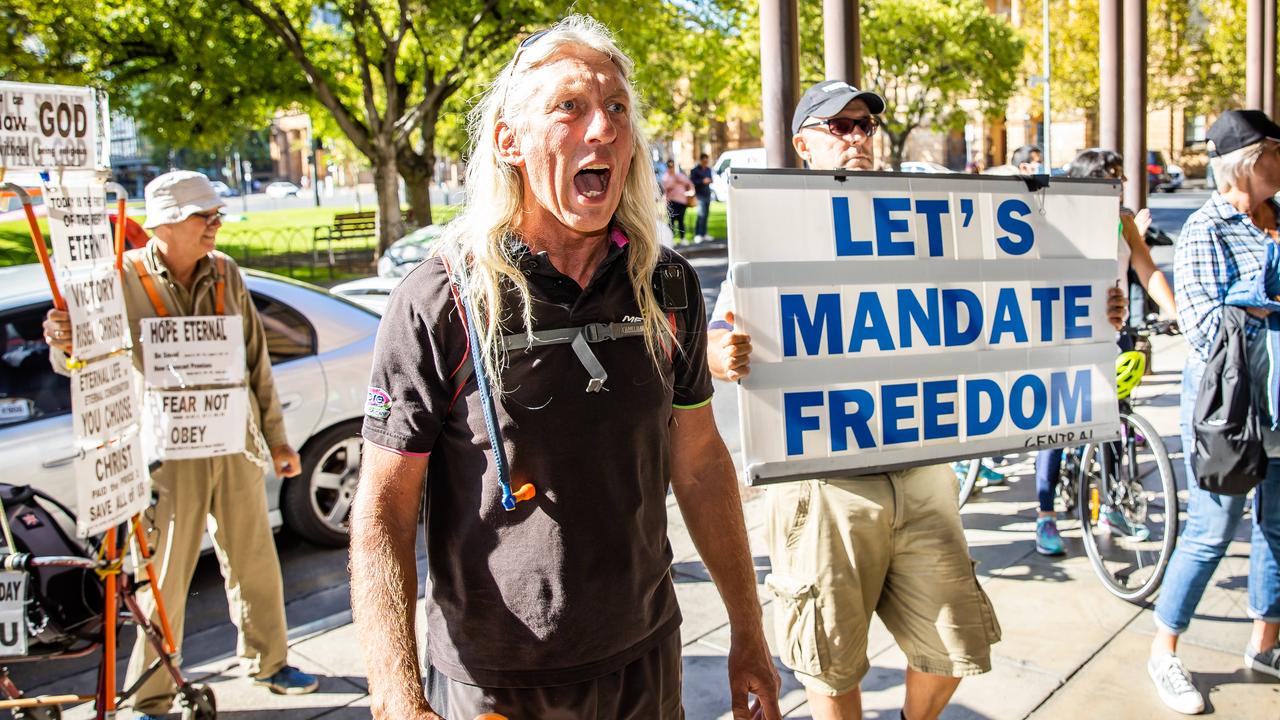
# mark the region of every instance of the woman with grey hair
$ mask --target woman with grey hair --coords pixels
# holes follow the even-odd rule
[[[1268,245],[1277,241],[1277,221],[1280,210],[1273,196],[1280,190],[1280,128],[1261,111],[1226,110],[1208,131],[1211,161],[1218,189],[1185,223],[1175,252],[1175,291],[1180,323],[1191,349],[1184,369],[1181,402],[1182,437],[1188,480],[1188,520],[1168,566],[1154,614],[1156,630],[1147,667],[1162,700],[1178,713],[1195,714],[1204,711],[1204,699],[1176,654],[1179,635],[1186,630],[1207,585],[1232,540],[1248,501],[1247,496],[1223,495],[1200,489],[1195,478],[1192,450],[1195,446],[1193,413],[1205,365],[1219,331],[1228,292],[1239,281],[1256,280],[1265,269]],[[1266,432],[1269,469],[1254,491],[1247,612],[1253,620],[1252,637],[1243,652],[1244,666],[1280,678],[1280,515],[1280,444],[1275,433]],[[1266,368],[1264,310],[1251,309],[1246,331],[1251,366]],[[1266,376],[1266,369],[1253,370],[1260,383]]]

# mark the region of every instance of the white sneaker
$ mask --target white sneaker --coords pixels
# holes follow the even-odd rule
[[[1262,653],[1254,654],[1250,648],[1246,648],[1244,655],[1244,667],[1259,672],[1280,678],[1280,644]]]
[[[1161,700],[1171,709],[1183,714],[1191,715],[1200,714],[1204,709],[1204,700],[1200,692],[1195,688],[1190,675],[1176,655],[1165,654],[1149,658],[1147,666],[1148,672],[1155,685]]]

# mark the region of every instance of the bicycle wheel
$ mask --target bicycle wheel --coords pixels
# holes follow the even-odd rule
[[[959,485],[958,500],[958,506],[963,507],[973,492],[982,467],[983,458],[976,458],[966,461],[958,461],[953,464]]]
[[[1125,412],[1120,415],[1120,440],[1111,442],[1091,444],[1085,447],[1081,460],[1077,509],[1086,550],[1094,569],[1109,592],[1124,600],[1137,603],[1149,597],[1159,586],[1177,537],[1178,513],[1176,482],[1164,443],[1157,432],[1146,419],[1137,414]]]

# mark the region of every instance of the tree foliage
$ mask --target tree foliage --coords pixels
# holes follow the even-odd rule
[[[976,100],[981,110],[988,114],[1002,111],[1016,88],[1017,70],[1023,58],[1024,42],[1005,20],[989,13],[981,0],[864,0],[862,7],[863,74],[865,84],[883,94],[887,103],[883,128],[890,141],[890,160],[895,168],[900,165],[906,140],[915,129],[926,127],[942,130],[963,122],[960,100]]]
[[[0,4],[0,78],[19,81],[93,85],[108,91],[112,109],[129,114],[157,144],[186,147],[196,150],[221,150],[250,131],[263,127],[277,108],[306,95],[307,82],[259,24],[224,3],[201,0],[7,0]]]

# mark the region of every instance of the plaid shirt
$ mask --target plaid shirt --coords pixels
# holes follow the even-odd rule
[[[1268,235],[1252,223],[1247,215],[1225,201],[1219,193],[1214,192],[1208,201],[1188,219],[1184,225],[1176,247],[1174,264],[1175,296],[1181,328],[1195,354],[1203,361],[1207,360],[1218,332],[1222,307],[1231,288],[1237,281],[1254,279],[1265,265]],[[1246,328],[1247,338],[1255,339],[1264,328],[1263,320],[1250,316]]]

